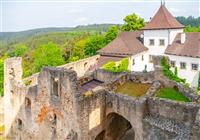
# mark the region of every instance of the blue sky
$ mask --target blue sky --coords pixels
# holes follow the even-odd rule
[[[50,27],[73,27],[79,25],[84,25],[98,23],[96,24],[105,23],[123,23],[123,18],[127,15],[134,12],[147,21],[153,16],[158,9],[160,5],[160,1],[158,0],[150,1],[152,0],[122,0],[105,0],[88,0],[85,2],[87,0],[62,0],[58,1],[52,0],[45,1],[45,0],[11,0],[1,0],[0,17],[0,27],[1,27],[0,31],[6,32],[9,31],[19,31],[37,28]],[[198,0],[166,0],[166,6],[169,10],[174,16],[187,16],[191,15],[196,17],[200,16],[199,15],[200,6]]]

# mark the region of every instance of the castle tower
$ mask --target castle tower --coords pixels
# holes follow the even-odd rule
[[[159,9],[153,17],[142,30],[144,31],[144,44],[149,50],[150,55],[164,55],[164,53],[166,49],[169,45],[171,45],[174,40],[174,39],[178,33],[182,33],[184,28],[184,26],[176,20],[176,19],[168,10],[165,5],[165,3],[161,3],[161,5]]]
[[[20,107],[23,102],[23,93],[22,95],[18,95],[16,87],[18,87],[15,85],[21,85],[22,83],[22,58],[16,57],[12,58],[9,58],[4,61],[4,115],[5,135],[6,136],[7,136],[10,130],[11,126]]]

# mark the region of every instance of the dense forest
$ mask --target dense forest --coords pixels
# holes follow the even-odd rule
[[[97,25],[80,26],[73,28],[52,28],[38,29],[20,32],[6,33],[0,33],[0,95],[3,95],[3,63],[6,58],[15,56],[23,58],[23,77],[29,76],[41,70],[42,66],[55,66],[75,61],[95,55],[97,51],[113,40],[117,36],[119,32],[124,31],[132,31],[140,29],[145,25],[144,19],[139,17],[135,14],[130,14],[124,18],[124,25],[103,24]],[[188,32],[200,32],[199,18],[187,17],[189,18],[180,17],[176,17],[180,22],[186,26],[185,31]]]
[[[175,18],[181,23],[186,26],[196,27],[200,26],[200,17],[194,18],[196,17],[191,16],[187,17],[180,16]]]

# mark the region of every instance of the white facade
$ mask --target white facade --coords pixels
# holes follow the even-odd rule
[[[198,58],[187,57],[179,56],[171,55],[167,55],[170,59],[170,61],[174,61],[175,63],[175,65],[178,69],[178,76],[182,78],[185,78],[187,83],[190,83],[192,87],[197,87],[199,74],[199,67],[198,68],[197,70],[193,70],[192,68],[192,64],[197,64],[199,66],[200,64],[200,59]],[[180,64],[182,62],[184,62],[186,64],[186,68],[185,69],[181,69]],[[174,70],[174,68],[171,69]]]
[[[131,71],[141,71],[145,70],[145,66],[146,64],[146,69],[147,71],[151,71],[155,70],[153,68],[153,64],[154,63],[150,62],[149,55],[148,51],[144,52],[143,52],[139,54],[131,56],[130,60],[131,64]]]
[[[146,46],[149,50],[149,54],[152,55],[164,55],[165,49],[166,49],[168,45],[172,44],[172,43],[175,38],[177,34],[178,33],[182,33],[183,31],[183,29],[164,29],[162,30],[144,30],[144,46]],[[154,40],[154,45],[150,45],[150,40]],[[164,40],[164,45],[160,44],[160,40]]]
[[[165,55],[164,53],[167,47],[171,47],[168,45],[171,45],[175,38],[178,33],[183,33],[183,29],[165,29],[161,30],[144,30],[144,46],[148,48],[148,51],[135,55],[134,55],[130,57],[131,67],[131,71],[143,71],[145,68],[145,64],[147,67],[147,71],[152,71],[154,70],[153,65],[150,58],[154,55],[159,55],[159,56],[163,55],[164,56],[168,56],[170,60],[175,62],[175,65],[178,69],[178,76],[182,78],[185,78],[187,83],[194,87],[197,87],[198,83],[199,71],[200,62],[200,58],[186,57],[182,56],[170,55]],[[180,67],[180,63],[183,62],[186,64],[186,68],[185,69],[181,69]],[[193,70],[192,68],[192,64],[196,64],[198,65],[198,69],[197,70]],[[150,44],[150,40],[154,40],[154,44],[152,45]],[[160,40],[164,40],[164,44],[160,44]],[[172,70],[174,70],[173,67]]]

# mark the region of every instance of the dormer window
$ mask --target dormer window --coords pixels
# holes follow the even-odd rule
[[[159,42],[160,47],[161,46],[165,46],[165,40],[164,39],[160,39]]]
[[[152,46],[154,46],[155,42],[154,44],[154,39],[150,39],[149,41],[149,45]]]

